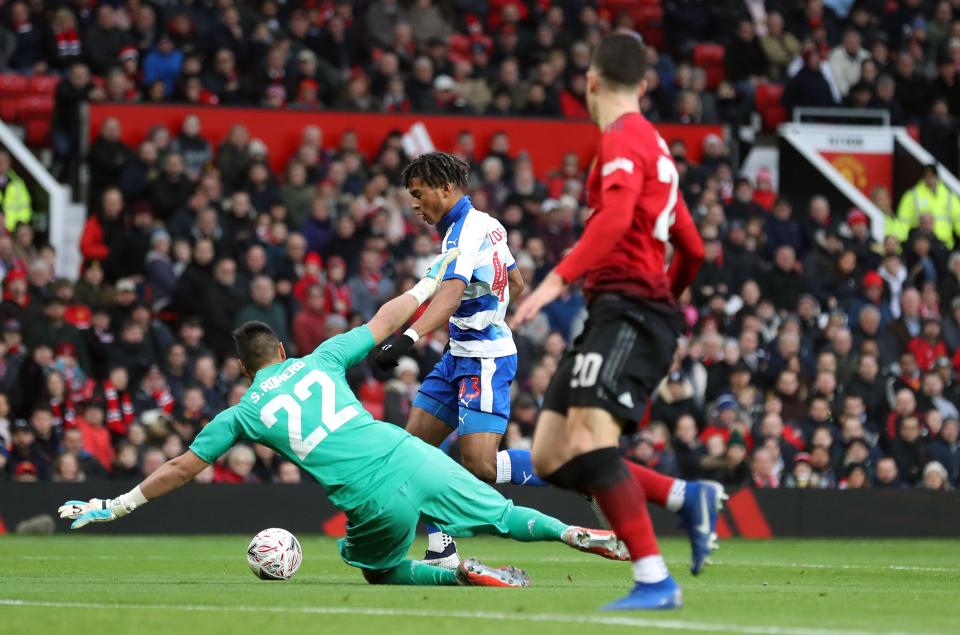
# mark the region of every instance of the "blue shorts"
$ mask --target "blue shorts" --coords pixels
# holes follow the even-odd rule
[[[510,387],[517,371],[517,355],[494,358],[478,358],[456,357],[446,352],[422,384],[413,405],[436,417],[458,432],[460,436],[473,433],[492,432],[503,435],[508,422],[510,406]]]

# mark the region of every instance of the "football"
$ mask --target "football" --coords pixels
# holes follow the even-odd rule
[[[292,533],[280,528],[268,528],[258,533],[251,541],[247,550],[247,561],[252,572],[259,578],[265,580],[288,580],[297,572],[302,560],[302,551],[300,543]]]

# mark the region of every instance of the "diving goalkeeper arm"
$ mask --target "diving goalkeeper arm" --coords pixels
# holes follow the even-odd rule
[[[165,463],[131,491],[112,499],[101,499],[95,498],[85,502],[77,500],[68,501],[58,509],[60,518],[72,519],[71,529],[78,529],[92,522],[109,522],[127,515],[150,500],[168,493],[187,483],[209,465],[190,450]]]

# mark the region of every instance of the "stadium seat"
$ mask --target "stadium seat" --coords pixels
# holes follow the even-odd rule
[[[19,103],[19,119],[25,121],[37,118],[45,118],[49,119],[52,114],[54,107],[54,97],[46,95],[29,95],[20,98]]]
[[[709,43],[701,43],[694,47],[694,64],[704,69],[707,75],[707,82],[709,90],[715,90],[717,86],[725,78],[725,70],[724,66],[725,50],[722,45]]]
[[[38,76],[29,78],[29,85],[28,89],[30,93],[36,94],[53,96],[59,83],[60,79],[59,77],[44,76]]]
[[[18,99],[28,91],[28,83],[26,78],[20,75],[8,74],[0,74],[0,120],[7,122],[11,122],[15,120],[19,109]]]
[[[783,88],[782,84],[765,83],[757,86],[755,97],[755,105],[758,112],[761,116],[764,130],[775,130],[778,125],[788,120],[789,114],[781,103]]]
[[[36,118],[25,121],[26,137],[26,143],[30,146],[43,146],[48,145],[51,122],[49,118]]]

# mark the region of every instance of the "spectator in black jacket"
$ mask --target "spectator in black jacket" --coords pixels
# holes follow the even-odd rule
[[[121,128],[120,121],[113,117],[108,117],[103,122],[99,134],[90,147],[88,158],[91,173],[90,200],[98,200],[101,192],[107,187],[119,185],[122,173],[133,157],[133,152],[121,139]]]
[[[96,23],[87,29],[83,43],[83,52],[94,74],[102,76],[106,74],[118,61],[121,49],[132,42],[127,33],[119,28],[116,10],[111,4],[100,4],[96,11]]]
[[[165,158],[161,174],[155,179],[150,188],[150,198],[154,214],[160,221],[167,221],[180,209],[184,206],[194,190],[194,186],[186,173],[181,155],[175,152],[170,152]]]
[[[64,166],[69,170],[75,166],[79,152],[80,116],[80,105],[88,101],[100,101],[103,97],[103,90],[92,85],[89,68],[85,64],[75,63],[70,67],[65,81],[59,82],[55,94],[55,103],[51,125],[51,134],[54,150],[59,159],[68,163]]]
[[[939,436],[930,443],[927,457],[942,464],[946,469],[948,482],[955,487],[960,486],[960,442],[958,438],[960,434],[960,423],[955,419],[947,419],[943,423]]]
[[[820,53],[811,45],[805,48],[802,54],[804,63],[798,72],[786,82],[782,98],[782,104],[789,112],[798,107],[828,107],[837,105],[830,86],[825,78],[821,67],[822,61]]]
[[[232,259],[224,258],[214,264],[213,283],[208,286],[202,296],[203,300],[201,312],[205,337],[205,343],[214,353],[221,360],[233,351],[233,341],[231,336],[236,316],[245,303],[244,295],[235,288],[237,269],[236,263]]]
[[[15,35],[15,43],[14,52],[8,63],[13,70],[25,73],[43,72],[46,68],[46,39],[43,30],[36,25],[30,15],[30,11],[26,2],[15,2],[10,6],[9,13],[10,26]]]

